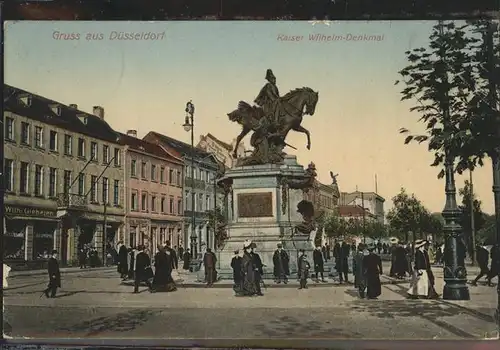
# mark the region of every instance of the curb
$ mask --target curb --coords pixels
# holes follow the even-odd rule
[[[19,271],[11,271],[8,276],[8,278],[12,278],[28,276],[38,276],[45,275],[48,273],[46,269],[42,270]],[[69,270],[67,270],[61,269],[61,274],[67,274],[80,273],[97,271],[116,270],[116,267],[95,267],[97,268],[87,269],[81,269],[77,268]]]

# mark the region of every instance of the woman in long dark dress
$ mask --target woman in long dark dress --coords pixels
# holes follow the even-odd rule
[[[189,270],[190,266],[191,254],[189,248],[184,252],[183,259],[183,269],[185,270]]]
[[[382,273],[382,263],[381,259],[374,251],[375,247],[370,247],[370,254],[363,258],[363,269],[366,280],[366,285],[367,289],[366,291],[366,295],[368,299],[375,299],[381,295],[381,287],[380,276]]]
[[[155,275],[153,281],[153,286],[156,291],[172,291],[176,289],[175,284],[172,278],[172,258],[168,251],[167,251],[162,247],[158,245],[158,251],[155,256],[155,263],[154,261],[155,269]]]

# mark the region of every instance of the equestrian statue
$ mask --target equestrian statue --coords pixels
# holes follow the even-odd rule
[[[310,132],[301,125],[304,115],[314,115],[319,93],[307,87],[300,88],[293,90],[280,98],[276,82],[276,78],[271,69],[268,69],[265,77],[268,82],[264,86],[254,101],[256,105],[252,106],[246,102],[240,101],[237,109],[228,114],[229,120],[236,122],[242,126],[242,130],[237,138],[232,157],[237,158],[236,152],[241,141],[249,132],[253,131],[249,144],[254,148],[250,156],[238,159],[237,165],[279,164],[283,162],[286,153],[283,152],[284,147],[289,146],[285,141],[290,129],[307,135],[307,149],[311,148]]]

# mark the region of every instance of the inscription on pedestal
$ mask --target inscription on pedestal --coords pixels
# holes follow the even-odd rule
[[[267,217],[273,217],[272,198],[272,192],[262,192],[260,193],[241,193],[237,195],[238,209],[238,216],[242,218]]]

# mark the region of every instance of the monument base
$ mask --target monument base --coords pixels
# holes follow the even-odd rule
[[[282,244],[284,250],[290,255],[290,278],[295,278],[297,271],[297,261],[300,248],[304,249],[308,255],[308,259],[312,266],[312,252],[314,248],[314,232],[309,235],[293,234],[295,226],[303,221],[302,217],[297,211],[297,204],[304,199],[303,191],[299,189],[288,189],[283,196],[282,179],[287,177],[297,179],[304,178],[306,174],[303,167],[298,164],[295,156],[286,156],[283,164],[271,164],[236,167],[227,171],[223,180],[228,181],[232,184],[231,192],[228,197],[229,216],[228,221],[228,239],[221,251],[216,253],[218,259],[217,266],[218,275],[225,280],[234,278],[231,263],[235,251],[239,250],[242,257],[244,241],[251,241],[256,244],[255,252],[259,254],[264,265],[264,279],[273,279],[273,256],[278,244]]]

